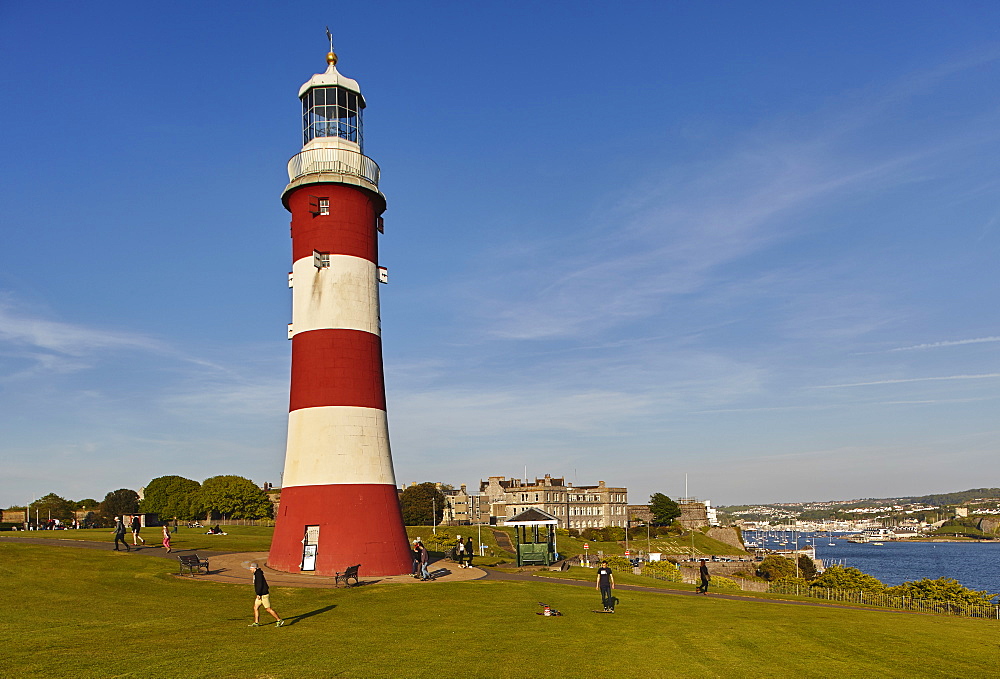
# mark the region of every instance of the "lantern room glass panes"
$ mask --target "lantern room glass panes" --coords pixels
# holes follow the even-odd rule
[[[303,107],[303,144],[317,137],[339,137],[363,146],[362,121],[363,102],[358,94],[340,87],[318,87],[309,90],[301,99]]]

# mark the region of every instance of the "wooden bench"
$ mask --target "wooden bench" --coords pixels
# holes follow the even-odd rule
[[[209,561],[200,559],[200,557],[196,554],[191,554],[189,555],[178,555],[178,559],[180,563],[180,569],[179,574],[183,574],[183,570],[187,568],[189,573],[193,575],[196,570],[204,569],[205,574],[209,574]]]
[[[361,565],[359,564],[347,568],[343,573],[337,572],[335,576],[335,585],[339,586],[340,582],[344,582],[346,586],[350,587],[349,579],[353,578],[355,581],[355,585],[359,584],[358,575],[358,571]]]

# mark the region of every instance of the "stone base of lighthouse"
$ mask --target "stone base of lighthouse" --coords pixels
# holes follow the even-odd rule
[[[276,570],[296,573],[304,571],[303,566],[319,575],[333,575],[359,563],[361,577],[409,574],[412,568],[409,544],[403,525],[396,487],[390,484],[330,484],[283,488],[267,565]]]

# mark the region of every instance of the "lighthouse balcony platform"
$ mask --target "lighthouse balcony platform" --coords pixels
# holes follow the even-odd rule
[[[341,148],[315,148],[304,150],[292,157],[288,163],[289,186],[286,190],[302,184],[330,181],[360,185],[377,192],[380,172],[379,167],[372,159],[359,152]]]

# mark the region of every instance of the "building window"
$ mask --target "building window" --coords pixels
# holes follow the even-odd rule
[[[320,215],[330,215],[330,203],[329,198],[319,198],[318,205]]]

